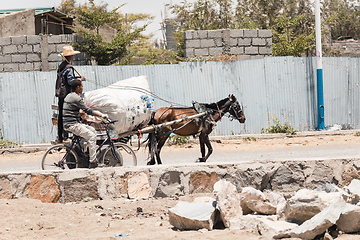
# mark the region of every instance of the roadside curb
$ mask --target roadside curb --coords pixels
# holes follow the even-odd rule
[[[221,140],[239,140],[252,138],[257,139],[272,139],[291,138],[306,137],[310,137],[319,136],[317,137],[326,136],[352,135],[355,135],[360,129],[355,129],[351,130],[330,130],[316,131],[298,132],[294,135],[284,134],[285,133],[267,134],[247,134],[237,135],[215,136],[210,136],[210,141],[214,142]],[[53,145],[50,143],[45,143],[41,144],[31,144],[16,146],[9,148],[0,148],[0,154],[9,153],[31,153],[48,150],[46,149]],[[198,143],[198,138],[192,138],[188,143]]]

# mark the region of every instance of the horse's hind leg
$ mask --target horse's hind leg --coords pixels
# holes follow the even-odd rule
[[[160,153],[161,149],[164,145],[169,136],[167,135],[165,136],[164,136],[159,139],[157,139],[158,142],[156,152],[155,151],[156,159],[158,164],[162,164],[161,158],[160,157]]]
[[[201,162],[206,162],[209,156],[212,154],[213,150],[213,149],[210,142],[208,134],[202,133],[201,133],[199,138],[200,142],[200,148],[202,156],[199,160]],[[205,145],[208,149],[208,151],[206,155],[205,154]]]

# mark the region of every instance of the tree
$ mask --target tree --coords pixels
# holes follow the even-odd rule
[[[56,10],[66,14],[68,14],[72,13],[72,12],[75,8],[75,0],[62,0],[60,6],[56,8]]]
[[[93,0],[89,0],[89,3],[78,7],[76,10],[76,14],[77,20],[80,25],[73,28],[76,33],[80,38],[82,42],[75,42],[74,47],[89,54],[99,65],[110,65],[116,63],[120,63],[128,54],[128,48],[134,44],[141,36],[141,33],[144,31],[148,24],[146,24],[140,27],[136,27],[135,23],[141,20],[142,21],[150,20],[152,17],[147,14],[134,14],[130,15],[130,20],[118,11],[123,5],[110,11],[107,10],[107,4],[96,5]],[[105,41],[100,29],[106,25],[110,26],[116,30],[116,34],[112,37],[111,41]]]

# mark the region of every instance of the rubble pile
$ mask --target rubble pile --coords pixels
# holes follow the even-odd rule
[[[340,188],[332,184],[325,184],[315,190],[305,189],[298,190],[287,199],[280,193],[267,190],[261,191],[251,187],[244,187],[239,194],[233,184],[225,180],[220,180],[214,184],[214,197],[196,199],[192,202],[187,202],[181,201],[175,206],[169,210],[169,218],[170,224],[179,229],[194,230],[206,229],[211,230],[215,228],[214,226],[222,226],[231,230],[239,229],[244,230],[256,231],[265,236],[275,239],[289,238],[312,239],[323,237],[320,239],[334,239],[340,233],[356,233],[360,231],[360,180],[354,179],[347,187]],[[337,230],[333,237],[330,233],[329,228]]]

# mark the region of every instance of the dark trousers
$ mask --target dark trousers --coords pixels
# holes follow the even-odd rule
[[[58,118],[58,140],[61,141],[65,138],[69,137],[68,136],[68,134],[65,130],[64,132],[63,121],[63,112],[64,98],[58,98],[58,105],[59,109]]]

